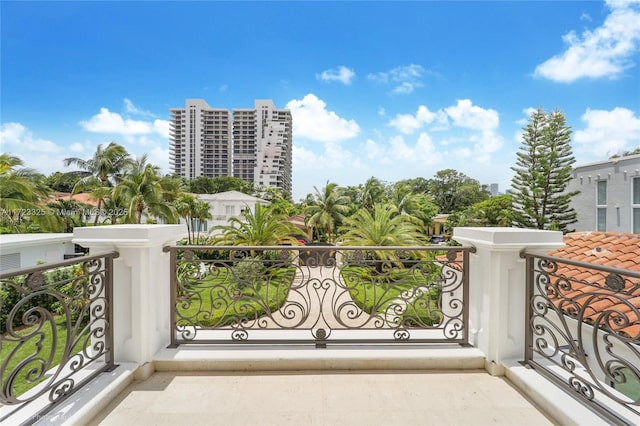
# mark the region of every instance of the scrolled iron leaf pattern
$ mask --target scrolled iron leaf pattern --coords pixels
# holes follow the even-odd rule
[[[319,323],[332,336],[334,330],[390,331],[382,339],[395,342],[399,336],[422,336],[417,330],[422,330],[430,341],[462,341],[466,338],[463,282],[466,270],[456,248],[403,249],[378,247],[369,249],[329,246],[285,247],[281,249],[256,247],[223,248],[212,246],[182,249],[178,246],[170,249],[176,251],[173,327],[178,344],[202,340],[209,342],[260,339],[260,332],[307,330],[310,339],[314,339],[314,329]]]
[[[13,300],[12,305],[0,305],[2,313],[2,346],[11,348],[6,359],[1,360],[2,372],[2,382],[0,388],[0,403],[7,405],[26,404],[47,395],[50,402],[55,403],[75,390],[78,384],[87,382],[106,365],[106,353],[111,350],[111,343],[107,334],[111,321],[109,317],[105,273],[107,266],[107,258],[112,256],[94,256],[85,260],[81,258],[75,262],[49,265],[32,268],[33,272],[22,275],[4,273],[1,284],[8,300]],[[91,365],[94,373],[81,372]]]
[[[615,291],[620,291],[624,289],[625,287],[625,280],[619,274],[613,273],[611,273],[606,277],[605,282],[606,286],[614,290]]]
[[[530,307],[529,328],[532,356],[529,360],[556,378],[581,397],[599,406],[607,407],[601,400],[615,401],[637,413],[640,406],[640,396],[632,398],[616,388],[628,383],[640,386],[640,310],[636,299],[640,296],[640,279],[615,272],[611,272],[601,266],[574,262],[566,265],[559,260],[535,257]]]

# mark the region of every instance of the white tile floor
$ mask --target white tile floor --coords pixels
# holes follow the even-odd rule
[[[95,418],[89,424],[97,425],[368,425],[548,425],[553,423],[503,378],[491,376],[484,371],[471,371],[465,372],[431,371],[286,372],[218,373],[156,372],[148,380],[134,383]]]

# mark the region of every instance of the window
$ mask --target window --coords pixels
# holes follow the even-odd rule
[[[225,213],[227,216],[231,216],[235,215],[235,205],[225,205]]]
[[[632,222],[632,232],[640,235],[640,177],[633,178],[632,187],[633,185],[632,192],[633,196],[632,203]]]
[[[21,253],[11,253],[9,254],[4,254],[0,255],[0,272],[3,272],[16,269],[20,269],[21,265]]]
[[[197,219],[192,219],[192,229],[196,232],[200,233],[201,232],[207,232],[208,224],[207,220],[201,221],[202,220],[195,218]]]
[[[598,180],[600,181],[597,181],[597,198],[596,205],[602,205],[606,206],[607,202],[607,181],[602,180]]]
[[[606,207],[602,208],[603,207],[598,207],[597,210],[597,231],[603,232],[606,231],[606,227],[607,211]]]
[[[603,232],[607,230],[607,181],[603,180],[596,181],[596,230]]]

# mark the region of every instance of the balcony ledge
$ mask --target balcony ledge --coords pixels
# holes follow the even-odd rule
[[[452,346],[431,347],[395,348],[373,347],[367,351],[361,344],[357,347],[341,346],[319,350],[309,346],[289,346],[277,348],[252,347],[248,345],[239,348],[218,346],[214,348],[194,345],[163,349],[158,352],[151,363],[135,368],[135,364],[120,364],[115,371],[103,375],[85,388],[81,389],[58,408],[42,417],[36,424],[40,425],[63,424],[86,424],[101,414],[110,403],[125,394],[125,389],[135,380],[146,380],[156,372],[222,372],[242,374],[249,372],[317,372],[346,373],[355,371],[389,373],[396,371],[426,371],[477,372],[485,367],[485,358],[478,349]],[[557,424],[574,425],[607,425],[608,423],[567,394],[532,370],[514,360],[504,364],[505,377],[510,384],[534,403],[537,407]]]
[[[316,349],[310,345],[290,345],[277,348],[245,345],[241,348],[237,346],[212,346],[185,345],[175,349],[168,348],[159,351],[154,358],[154,370],[159,371],[242,371],[357,370],[464,370],[485,368],[485,358],[481,351],[475,348],[467,348],[453,345],[401,348],[385,346],[349,345],[328,345],[327,349]]]

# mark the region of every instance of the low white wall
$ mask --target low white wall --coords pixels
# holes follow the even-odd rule
[[[17,269],[32,267],[42,263],[54,263],[64,261],[64,254],[73,254],[75,250],[72,242],[73,234],[59,233],[52,233],[48,234],[10,234],[0,235],[0,272],[4,272]]]

